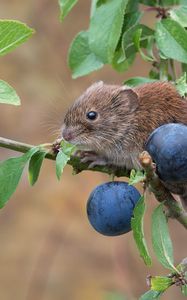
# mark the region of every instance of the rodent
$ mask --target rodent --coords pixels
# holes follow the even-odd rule
[[[132,88],[126,86],[112,85],[105,84],[101,81],[93,84],[76,100],[66,113],[62,130],[62,135],[64,139],[78,146],[78,148],[96,153],[98,157],[98,162],[125,167],[128,169],[140,169],[139,155],[144,149],[145,143],[151,132],[156,128],[166,123],[182,123],[187,125],[187,101],[180,96],[173,84],[165,81],[159,81],[145,84]],[[176,191],[182,193],[187,195],[187,189],[184,191]]]

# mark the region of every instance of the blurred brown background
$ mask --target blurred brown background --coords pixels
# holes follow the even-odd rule
[[[107,300],[106,292],[116,292],[130,300],[135,299],[147,289],[145,279],[148,274],[157,275],[166,273],[155,259],[153,267],[149,269],[145,267],[137,252],[131,233],[120,237],[111,238],[102,236],[94,231],[88,223],[85,207],[88,196],[91,191],[97,184],[110,180],[107,176],[97,173],[86,172],[76,176],[71,176],[71,168],[67,166],[60,183],[56,180],[54,162],[45,161],[39,180],[33,188],[29,187],[26,172],[23,177],[18,189],[4,209],[0,213],[0,300]],[[118,74],[109,67],[85,77],[72,81],[70,71],[67,66],[67,52],[72,39],[78,31],[88,28],[90,1],[80,0],[78,4],[61,25],[59,21],[59,10],[57,1],[45,0],[36,1],[28,0],[1,0],[0,7],[0,18],[17,19],[25,22],[36,30],[36,34],[26,43],[1,59],[1,79],[7,81],[16,89],[22,100],[22,107],[15,107],[1,104],[0,111],[0,135],[9,138],[33,144],[37,144],[53,141],[57,136],[66,109],[81,92],[94,81],[102,79],[107,82],[119,83],[131,76],[146,76],[149,66],[138,58],[132,69],[124,74]],[[185,230],[174,220],[170,225],[171,233],[173,238],[175,258],[177,263],[186,255],[187,243]],[[168,300],[183,299],[177,288],[173,287],[162,298]],[[150,225],[149,216],[156,201],[151,201],[148,208],[146,219],[146,236],[150,237]],[[1,159],[5,159],[19,154],[12,151],[0,149]],[[147,21],[151,23],[151,16],[147,16]]]

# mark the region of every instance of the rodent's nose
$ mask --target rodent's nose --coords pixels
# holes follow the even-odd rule
[[[73,135],[72,131],[66,128],[65,127],[62,131],[62,137],[67,141],[71,141],[73,139]]]

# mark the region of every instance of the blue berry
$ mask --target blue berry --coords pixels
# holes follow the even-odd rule
[[[149,153],[156,164],[156,169],[159,176],[163,181],[172,182],[187,182],[187,126],[182,124],[170,123],[171,124],[166,124],[160,127],[153,131],[153,132],[148,139],[146,146],[146,149]]]
[[[141,196],[137,189],[125,182],[108,182],[100,185],[95,188],[90,195],[87,204],[87,212],[88,218],[91,224],[95,230],[104,235],[111,236],[115,236],[123,234],[129,232],[131,229],[131,218],[133,215],[133,210],[137,202]]]

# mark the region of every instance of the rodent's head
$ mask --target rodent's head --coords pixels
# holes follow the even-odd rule
[[[101,150],[105,147],[105,151],[113,148],[117,142],[124,139],[125,130],[128,128],[131,117],[138,105],[138,96],[132,89],[124,86],[107,85],[102,82],[97,82],[90,86],[74,103],[69,109],[64,118],[64,124],[62,128],[62,135],[64,139],[77,146],[86,150],[90,150],[98,152],[102,152]]]

